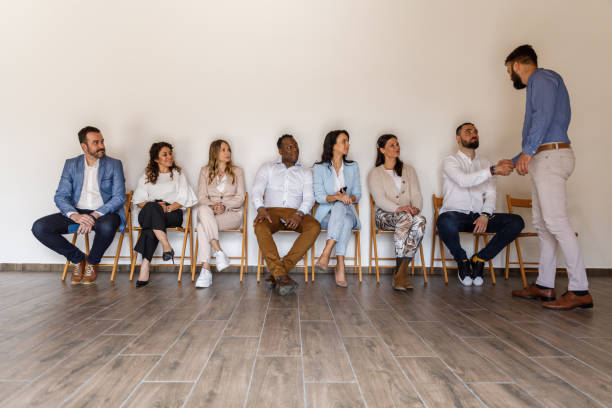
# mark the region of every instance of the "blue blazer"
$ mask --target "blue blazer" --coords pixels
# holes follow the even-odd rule
[[[337,193],[335,189],[335,179],[333,166],[329,163],[314,164],[314,182],[313,186],[315,199],[319,205],[315,214],[316,219],[321,222],[331,210],[333,203],[328,203],[326,199],[327,195],[333,195]],[[359,202],[361,195],[361,189],[359,168],[357,162],[348,163],[344,162],[344,176],[347,189],[347,194],[350,196],[354,195],[356,198],[356,202]],[[360,222],[354,205],[351,205],[355,222],[353,228],[360,229]]]
[[[118,214],[121,220],[120,229],[123,233],[125,226],[125,216],[123,208],[126,199],[125,182],[122,165],[121,161],[105,156],[99,159],[98,176],[98,182],[99,188],[104,204],[101,208],[93,209],[103,214],[114,212]],[[58,187],[54,197],[54,201],[59,210],[65,215],[70,212],[77,212],[75,207],[79,200],[83,184],[85,159],[83,153],[79,156],[66,160]]]

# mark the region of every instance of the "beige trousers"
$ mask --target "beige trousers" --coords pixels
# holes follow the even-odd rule
[[[540,245],[539,271],[536,283],[546,287],[555,288],[557,246],[560,247],[566,262],[569,281],[568,290],[588,290],[588,282],[585,268],[575,231],[571,224],[567,213],[566,192],[566,181],[573,172],[575,164],[575,158],[572,148],[555,150],[547,150],[534,155],[529,165],[529,172],[532,182],[532,200],[533,222],[538,234]]]
[[[215,215],[212,209],[206,205],[199,205],[197,218],[198,220],[197,231],[199,243],[198,254],[198,262],[210,262],[211,245],[210,241],[214,239],[219,240],[219,230],[230,229],[235,229],[241,226],[243,218],[243,210],[237,211],[227,211],[219,215]]]

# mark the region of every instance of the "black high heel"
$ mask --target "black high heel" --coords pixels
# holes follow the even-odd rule
[[[136,288],[142,287],[148,285],[150,281],[149,280],[145,281],[143,281],[137,280],[136,283]]]
[[[172,260],[173,265],[174,263],[174,253],[175,255],[174,249],[169,250],[171,251],[164,252],[162,253],[162,257],[164,261]]]

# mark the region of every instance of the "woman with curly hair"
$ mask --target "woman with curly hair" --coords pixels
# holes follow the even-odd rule
[[[212,282],[212,275],[210,271],[211,245],[214,250],[217,271],[221,271],[229,266],[229,259],[222,249],[219,242],[219,230],[239,228],[242,223],[244,207],[245,191],[244,177],[242,169],[232,164],[231,149],[228,142],[219,139],[212,142],[209,149],[209,157],[208,164],[201,169],[198,186],[198,236],[199,240],[198,259],[202,265],[201,271],[196,283],[197,288],[209,287]]]
[[[134,248],[143,258],[136,287],[146,286],[149,282],[150,263],[158,243],[161,242],[163,250],[163,260],[173,260],[174,252],[167,238],[166,228],[182,226],[183,220],[183,209],[197,204],[197,198],[184,173],[178,165],[174,162],[172,145],[166,142],[157,142],[152,145],[149,152],[150,159],[144,173],[140,178],[133,196],[133,202],[142,209],[138,215],[138,221],[143,230]]]

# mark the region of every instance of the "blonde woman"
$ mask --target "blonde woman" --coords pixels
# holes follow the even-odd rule
[[[242,223],[245,192],[244,177],[242,169],[233,164],[231,158],[231,148],[225,140],[215,140],[210,144],[208,164],[201,169],[199,180],[198,195],[199,202],[198,211],[198,235],[199,243],[198,258],[202,264],[201,272],[196,282],[196,288],[202,288],[209,287],[212,282],[212,275],[210,271],[211,245],[214,250],[217,270],[221,271],[229,266],[229,259],[222,249],[219,242],[219,230],[239,228]]]

